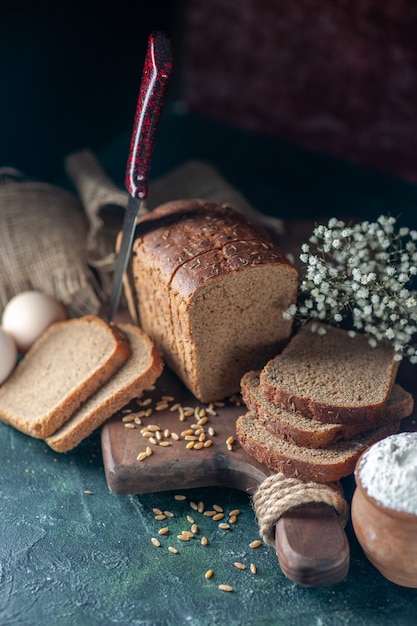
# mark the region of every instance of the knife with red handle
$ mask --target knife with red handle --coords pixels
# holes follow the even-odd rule
[[[137,216],[141,205],[147,196],[149,173],[157,130],[165,101],[166,94],[173,68],[173,61],[171,45],[169,39],[160,31],[152,33],[149,38],[137,104],[126,171],[125,184],[126,188],[129,193],[129,199],[123,223],[121,243],[117,256],[113,277],[112,288],[108,305],[107,320],[112,321],[118,309],[123,286],[123,277],[127,267],[134,235]]]

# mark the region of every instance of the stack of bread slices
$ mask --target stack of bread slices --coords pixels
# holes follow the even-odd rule
[[[52,324],[35,342],[0,389],[0,420],[33,437],[43,439],[54,451],[65,452],[75,447],[114,414],[156,381],[163,369],[162,357],[148,336],[138,327],[132,324],[119,324],[109,323],[96,316],[85,316]]]
[[[367,336],[359,333],[354,335],[344,330],[315,322],[310,322],[301,327],[280,354],[268,361],[261,371],[248,371],[241,380],[242,396],[248,411],[237,420],[237,434],[242,447],[256,459],[270,468],[290,476],[325,483],[339,480],[352,472],[360,455],[367,447],[399,430],[401,420],[413,411],[413,396],[395,382],[398,366],[391,344],[381,342],[375,347],[370,346]]]

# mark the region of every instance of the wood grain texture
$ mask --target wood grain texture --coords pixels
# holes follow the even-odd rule
[[[323,503],[313,503],[306,505],[302,505],[287,512],[276,524],[276,550],[282,571],[288,578],[306,587],[328,586],[343,580],[348,573],[350,560],[350,552],[347,538],[339,523],[336,511],[331,507]]]

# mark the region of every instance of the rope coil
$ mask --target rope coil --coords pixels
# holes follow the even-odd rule
[[[324,484],[313,482],[304,482],[300,479],[288,477],[281,473],[277,473],[270,476],[261,483],[253,497],[253,505],[259,526],[260,534],[265,543],[274,546],[275,538],[274,526],[284,513],[302,504],[315,503],[324,503],[333,507],[336,511],[343,527],[347,524],[349,513],[349,506],[343,496],[342,488],[338,483]]]

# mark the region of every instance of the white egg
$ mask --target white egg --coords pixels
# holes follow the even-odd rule
[[[55,322],[66,318],[66,314],[64,308],[58,301],[51,297],[38,291],[27,291],[14,296],[6,305],[3,312],[2,321],[2,327],[14,340],[20,353],[25,353],[48,326]]]
[[[6,380],[15,366],[17,361],[18,353],[16,345],[10,335],[0,328],[0,385]]]

